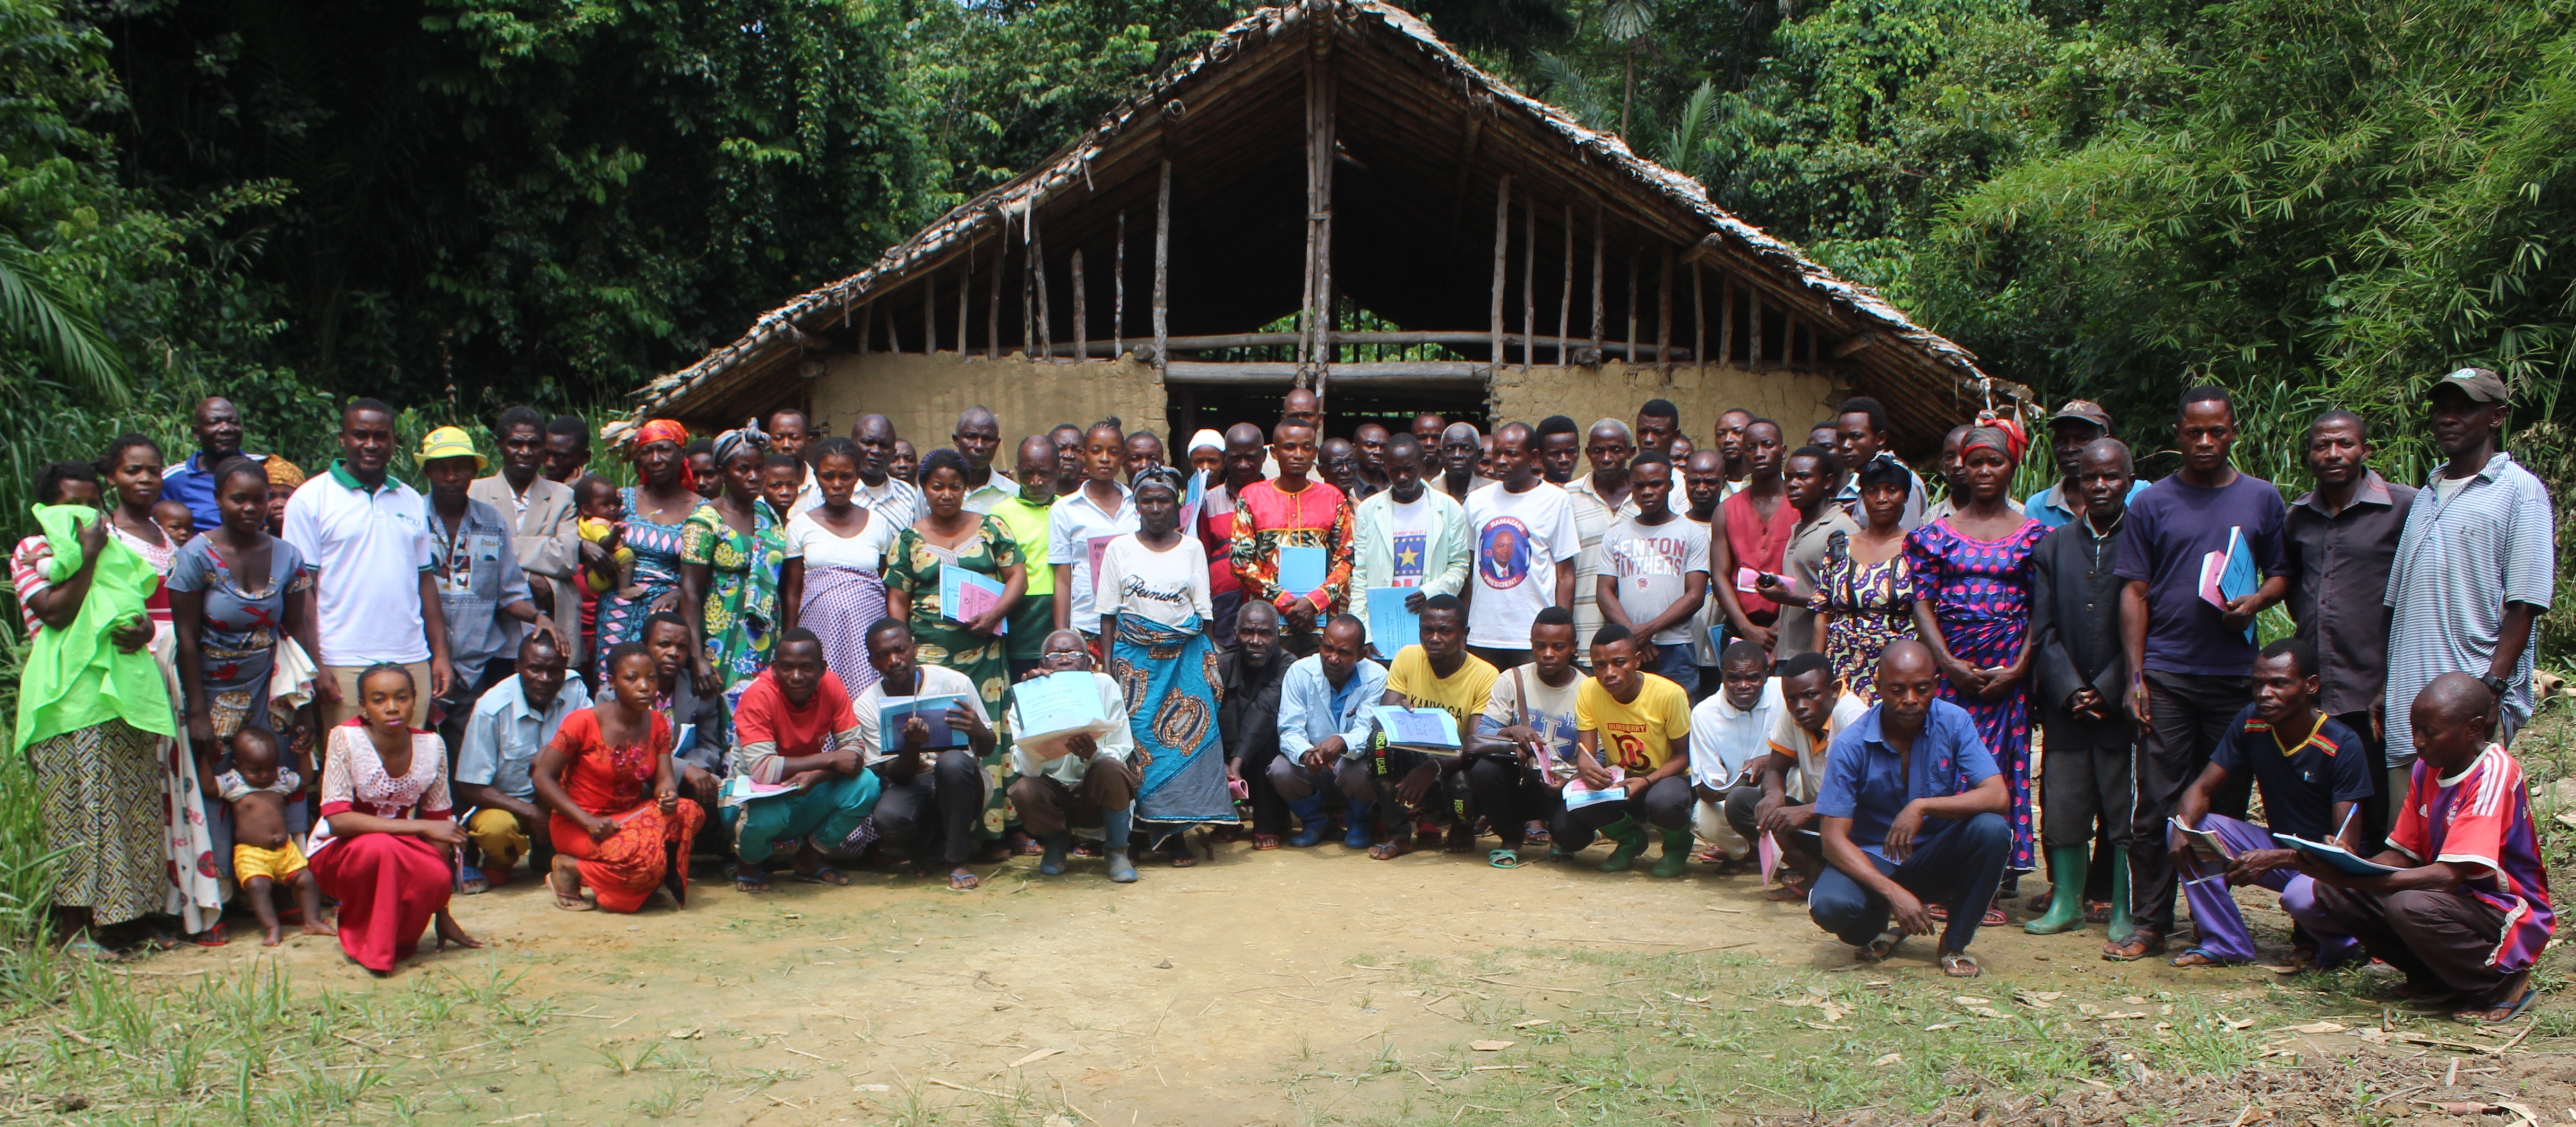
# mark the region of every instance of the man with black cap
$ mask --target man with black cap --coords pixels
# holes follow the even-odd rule
[[[2089,511],[2077,463],[2086,446],[2109,435],[2111,422],[2106,410],[2092,401],[2068,400],[2051,415],[2050,428],[2054,460],[2060,479],[2022,502],[2022,512],[2052,529],[2070,524]],[[2132,478],[2124,504],[2152,484],[2141,475]]]
[[[2509,397],[2503,380],[2492,370],[2471,367],[2455,370],[2435,383],[2429,393],[2431,438],[2449,461],[2418,494],[2408,511],[2383,602],[2392,610],[2385,700],[2400,703],[2384,711],[2390,793],[2401,793],[2416,751],[2406,704],[2442,673],[2461,672],[2477,678],[2498,697],[2497,742],[2507,745],[2533,712],[2531,645],[2537,618],[2548,609],[2554,581],[2554,515],[2546,486],[2499,447]]]

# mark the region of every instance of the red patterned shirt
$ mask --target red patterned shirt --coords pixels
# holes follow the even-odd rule
[[[2549,940],[2555,927],[2545,867],[2538,855],[2536,829],[2531,819],[2526,785],[2520,765],[2502,746],[2491,744],[2469,768],[2447,779],[2434,776],[2430,765],[2419,759],[2413,766],[2409,792],[2387,844],[2421,863],[2448,862],[2468,868],[2461,888],[2503,914],[2503,927],[2485,962],[2501,973],[2514,974],[2530,967]]]
[[[1339,613],[1347,604],[1348,586],[1352,570],[1353,511],[1341,492],[1325,482],[1310,480],[1298,492],[1285,491],[1274,481],[1257,482],[1247,487],[1236,500],[1232,534],[1232,564],[1247,598],[1270,602],[1284,611],[1297,597],[1310,597],[1328,614]],[[1318,548],[1326,554],[1323,585],[1310,591],[1286,591],[1279,584],[1280,549],[1287,547]]]

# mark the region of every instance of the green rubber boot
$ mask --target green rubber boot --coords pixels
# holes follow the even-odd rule
[[[1695,839],[1693,831],[1687,828],[1680,830],[1659,830],[1663,851],[1651,871],[1654,876],[1662,878],[1671,878],[1685,875],[1691,849]]]
[[[2044,915],[2025,923],[2025,932],[2036,935],[2046,935],[2081,930],[2085,924],[2086,908],[2083,895],[2083,878],[2087,865],[2086,849],[2082,846],[2049,848],[2049,863],[2056,878],[2053,885],[2051,903]]]
[[[1598,830],[1601,836],[1616,844],[1612,852],[1599,866],[1599,871],[1606,873],[1623,872],[1629,868],[1636,857],[1642,853],[1647,843],[1644,831],[1633,817],[1623,817],[1617,821]]]
[[[2107,926],[2107,935],[2114,943],[2127,941],[2138,930],[2131,916],[2130,861],[2124,853],[2114,859],[2112,903],[2112,913]]]

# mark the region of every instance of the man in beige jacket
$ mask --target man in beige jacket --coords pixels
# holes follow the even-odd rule
[[[469,498],[491,505],[513,530],[515,554],[530,583],[531,594],[539,612],[553,619],[571,668],[582,668],[579,595],[571,580],[586,548],[596,550],[578,537],[574,490],[569,486],[549,480],[542,475],[546,453],[547,419],[531,408],[511,407],[500,415],[493,429],[499,452],[500,474],[475,480],[468,488]]]

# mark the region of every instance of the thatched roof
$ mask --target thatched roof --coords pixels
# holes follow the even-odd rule
[[[958,279],[970,288],[973,347],[985,347],[995,246],[1015,246],[1002,301],[1005,346],[1016,347],[1027,223],[1035,213],[1049,271],[1061,271],[1075,247],[1089,247],[1091,271],[1105,270],[1124,230],[1129,259],[1126,340],[1139,340],[1161,162],[1174,165],[1171,330],[1175,335],[1249,330],[1299,306],[1303,263],[1305,64],[1309,50],[1330,53],[1336,84],[1335,288],[1406,328],[1480,328],[1486,325],[1496,178],[1511,173],[1515,205],[1536,201],[1540,335],[1553,334],[1559,272],[1581,275],[1588,294],[1593,231],[1608,229],[1613,286],[1634,259],[1651,287],[1662,248],[1673,248],[1799,320],[1856,390],[1880,397],[1908,438],[1936,435],[1987,395],[2020,397],[2023,388],[1987,379],[1969,352],[1916,324],[1870,289],[1839,279],[1792,247],[1714,206],[1699,182],[1636,156],[1619,137],[1597,132],[1475,67],[1411,13],[1373,0],[1307,0],[1255,12],[1036,168],[953,209],[852,276],[803,294],[759,318],[740,338],[637,390],[637,415],[721,418],[789,397],[804,356],[852,347],[851,311],[871,302],[909,304],[893,323],[908,335],[922,327],[922,279],[929,278],[942,340],[953,341]],[[1108,338],[1106,285],[1094,282],[1090,340]],[[1522,271],[1523,218],[1514,219],[1513,271]],[[1628,290],[1620,290],[1610,319],[1624,328]],[[1561,252],[1570,228],[1580,229],[1572,257]],[[1068,307],[1061,287],[1052,304],[1060,320]],[[1588,308],[1573,333],[1588,336]],[[633,424],[607,427],[613,440]]]

